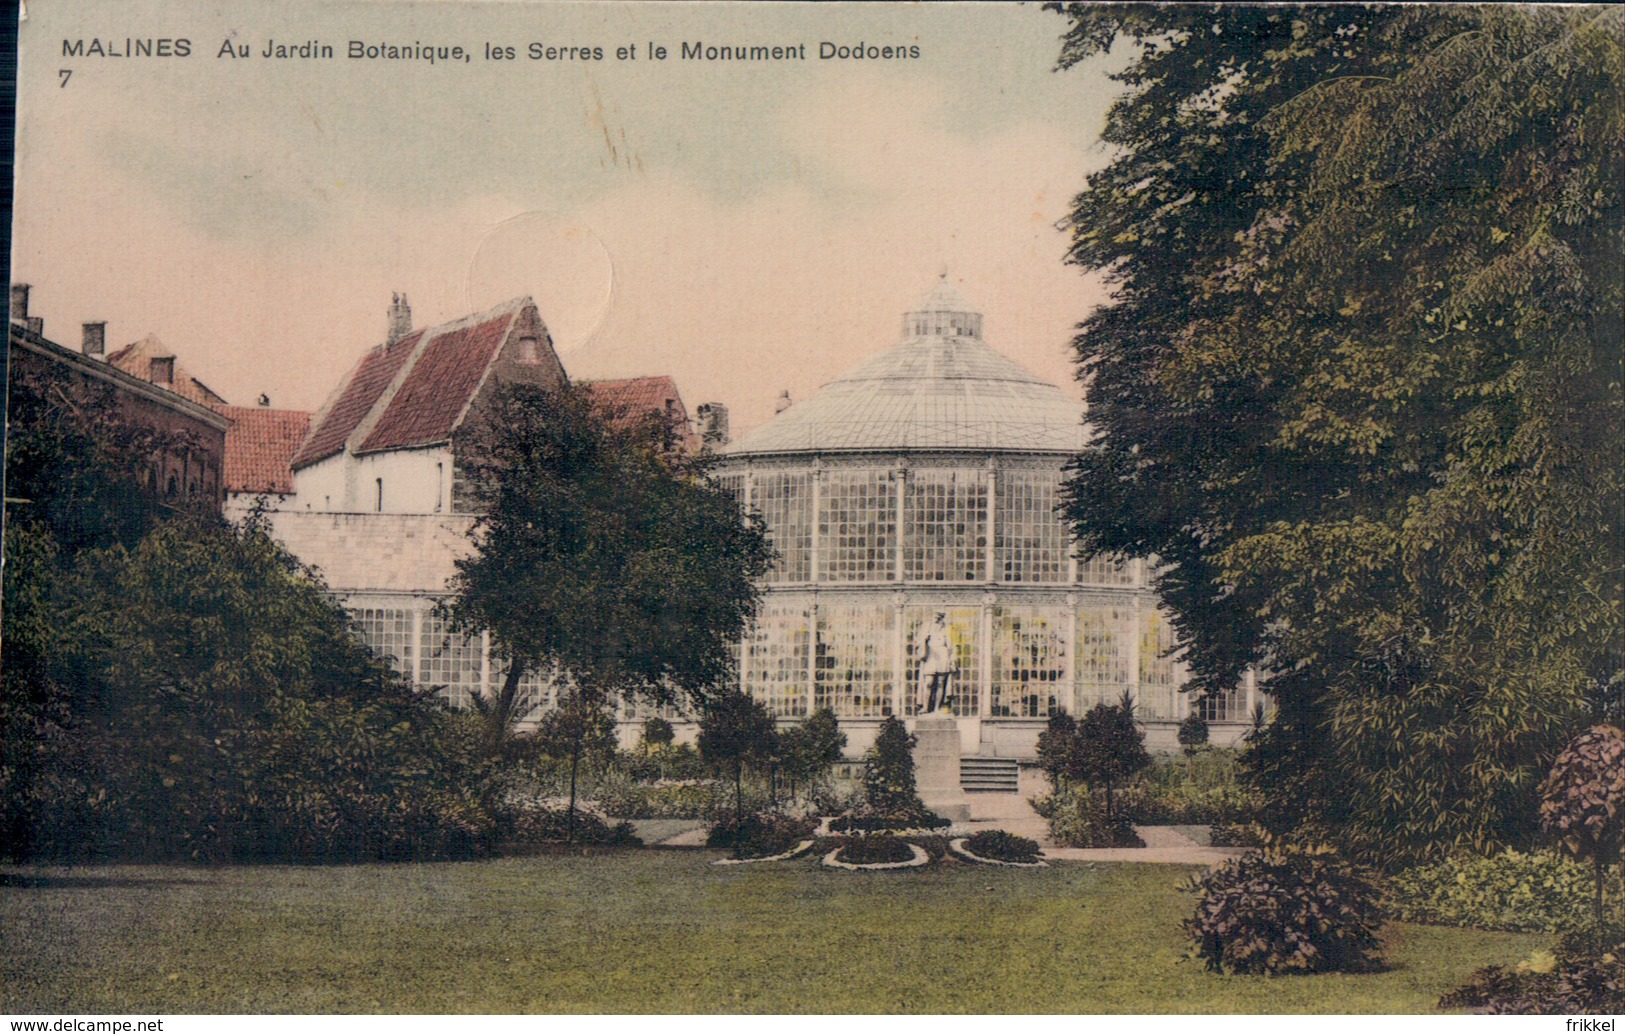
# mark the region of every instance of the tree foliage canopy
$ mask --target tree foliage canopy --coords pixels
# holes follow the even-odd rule
[[[497,709],[512,709],[521,677],[543,665],[558,668],[586,693],[608,699],[635,695],[667,703],[675,690],[696,704],[731,675],[734,650],[759,595],[754,581],[766,571],[772,552],[758,523],[743,519],[732,496],[704,481],[702,462],[677,449],[676,429],[658,413],[641,416],[604,407],[579,385],[556,389],[509,384],[500,389],[465,462],[470,477],[483,487],[489,506],[472,531],[476,551],[459,562],[450,614],[456,626],[471,633],[487,629],[510,665]]]
[[[1117,299],[1081,324],[1076,347],[1098,441],[1071,469],[1067,512],[1086,550],[1161,557],[1157,588],[1175,612],[1198,692],[1224,689],[1255,663],[1280,712],[1253,752],[1277,816],[1324,825],[1358,853],[1438,855],[1457,845],[1487,849],[1533,832],[1533,789],[1592,691],[1620,668],[1625,592],[1621,314],[1625,245],[1619,170],[1625,163],[1625,11],[1594,7],[1098,7],[1069,5],[1063,67],[1125,42],[1136,49],[1104,136],[1119,154],[1075,202],[1071,261],[1108,271]]]

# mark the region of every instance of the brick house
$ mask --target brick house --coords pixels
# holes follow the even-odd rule
[[[105,322],[84,323],[81,349],[77,352],[45,337],[42,317],[29,316],[29,284],[13,284],[10,291],[11,313],[8,331],[8,371],[10,379],[36,378],[109,391],[121,420],[166,434],[174,444],[154,455],[147,476],[148,490],[167,505],[220,507],[222,500],[226,434],[230,421],[204,401],[204,394],[219,399],[198,381],[190,392],[177,391],[172,377],[167,383],[131,373],[105,356]],[[171,352],[158,371],[175,369]]]

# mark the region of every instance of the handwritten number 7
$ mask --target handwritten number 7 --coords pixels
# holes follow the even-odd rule
[[[60,86],[64,89],[72,75],[72,69],[59,69],[59,75],[61,78]]]

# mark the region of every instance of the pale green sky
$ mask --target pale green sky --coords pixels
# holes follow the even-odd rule
[[[113,345],[156,332],[205,381],[236,403],[267,391],[278,405],[314,409],[358,355],[381,337],[390,291],[407,291],[419,324],[447,320],[524,293],[535,297],[573,376],[673,373],[688,403],[728,402],[738,430],[765,419],[780,388],[798,397],[896,339],[899,315],[929,289],[941,268],[986,312],[989,342],[1053,380],[1069,379],[1068,329],[1100,299],[1098,285],[1061,263],[1066,237],[1054,227],[1087,174],[1107,158],[1096,138],[1114,89],[1099,67],[1053,72],[1063,20],[1030,6],[471,3],[218,3],[32,0],[21,34],[15,278],[35,284],[33,307],[53,339],[76,346],[81,321],[105,318]],[[63,57],[62,40],[171,38],[191,40],[186,59]],[[806,62],[727,64],[681,60],[681,43],[805,45]],[[469,64],[347,59],[348,43],[461,45],[475,56]],[[917,60],[818,60],[821,42],[920,47]],[[603,47],[605,61],[530,61],[529,43]],[[330,43],[332,61],[264,59],[269,43]],[[515,47],[515,61],[485,61],[486,43]],[[248,60],[217,57],[226,41],[252,48]],[[648,60],[650,41],[669,47],[667,61]],[[616,61],[615,48],[633,44],[639,60]]]

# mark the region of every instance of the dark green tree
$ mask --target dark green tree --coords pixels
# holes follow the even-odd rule
[[[899,718],[893,715],[884,720],[872,745],[865,755],[866,765],[863,778],[865,802],[869,810],[884,815],[907,816],[922,814],[926,809],[918,796],[913,751],[916,741]]]
[[[607,767],[614,757],[617,747],[614,716],[605,702],[577,689],[569,689],[560,693],[553,707],[544,712],[538,720],[534,736],[534,748],[540,756],[557,761],[569,761],[569,799],[567,811],[567,838],[574,838],[580,766],[583,760],[600,769]]]
[[[771,763],[778,748],[778,735],[774,718],[759,701],[745,693],[733,691],[715,695],[708,701],[700,719],[698,746],[702,758],[717,768],[731,770],[736,788],[736,829],[744,822],[743,771],[749,765],[765,766]]]
[[[1180,745],[1187,748],[1194,748],[1207,744],[1209,740],[1209,726],[1198,710],[1193,710],[1180,724],[1177,734],[1177,739]]]
[[[521,701],[520,686],[525,675],[546,668],[564,672],[582,692],[605,702],[636,697],[664,704],[679,695],[698,705],[732,673],[733,652],[758,599],[756,580],[770,564],[771,550],[759,524],[742,516],[732,496],[705,481],[703,463],[680,450],[676,429],[663,415],[623,413],[599,404],[585,388],[545,389],[511,384],[498,389],[469,439],[466,474],[480,488],[489,508],[471,531],[474,553],[458,562],[453,599],[445,608],[455,628],[468,633],[487,629],[508,670],[491,704],[488,750],[497,751]]]
[[[1058,792],[1069,782],[1079,777],[1077,771],[1079,761],[1078,722],[1070,713],[1059,711],[1050,717],[1045,730],[1038,735],[1036,749],[1039,764],[1049,776],[1052,788]]]
[[[660,716],[654,716],[645,720],[640,739],[640,749],[647,754],[670,747],[675,742],[675,731],[670,722]]]
[[[1311,827],[1363,858],[1384,863],[1524,840],[1533,834],[1534,788],[1596,686],[1614,677],[1625,611],[1622,469],[1622,221],[1621,10],[1606,8],[1069,6],[1063,66],[1124,42],[1135,49],[1104,135],[1119,153],[1075,203],[1072,262],[1107,271],[1117,298],[1081,324],[1077,345],[1098,440],[1072,467],[1066,510],[1085,550],[1160,557],[1156,588],[1174,611],[1198,692],[1220,692],[1256,663],[1278,709],[1248,754],[1275,821]]]
[[[40,604],[53,616],[51,646],[41,672],[61,692],[60,720],[46,741],[41,775],[26,798],[30,836],[21,849],[42,856],[223,861],[271,858],[318,861],[440,856],[484,851],[492,843],[500,793],[463,721],[412,688],[358,640],[343,609],[257,523],[235,528],[216,518],[178,517],[162,522],[136,543],[82,551],[71,568],[56,573]]]
[[[807,720],[784,730],[780,735],[780,762],[787,779],[791,780],[791,796],[795,795],[797,783],[811,784],[826,772],[830,766],[841,759],[847,743],[847,736],[841,731],[834,711],[826,706],[814,710]]]
[[[1097,704],[1077,723],[1075,770],[1081,778],[1102,787],[1104,794],[1107,821],[1114,819],[1113,788],[1148,766],[1152,760],[1144,745],[1144,735],[1133,717],[1132,702],[1126,698],[1118,704]]]

